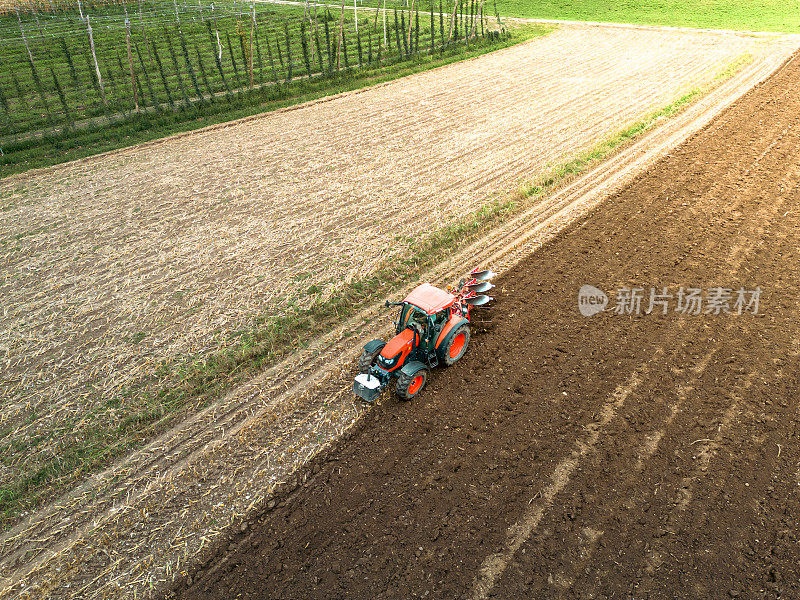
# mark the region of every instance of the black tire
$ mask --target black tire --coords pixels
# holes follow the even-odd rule
[[[470,330],[468,325],[465,323],[449,332],[438,349],[440,362],[447,366],[451,366],[461,358],[465,353],[468,347],[470,339]]]
[[[427,382],[429,371],[427,368],[421,368],[410,375],[401,372],[396,383],[396,393],[400,399],[406,401],[411,400],[419,395]],[[417,380],[421,376],[421,381]]]
[[[370,353],[365,350],[363,350],[361,355],[358,361],[358,369],[359,373],[368,373],[373,365],[375,364],[379,355],[383,348],[383,346],[381,346],[371,353]]]

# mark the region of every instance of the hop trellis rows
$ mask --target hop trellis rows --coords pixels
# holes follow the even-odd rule
[[[379,11],[361,11],[356,22],[352,14],[311,3],[304,8],[239,3],[183,2],[158,0],[126,3],[60,2],[45,0],[0,16],[0,143],[8,150],[38,134],[56,138],[79,126],[100,127],[144,114],[171,113],[182,110],[220,112],[220,103],[241,102],[245,95],[256,101],[288,95],[292,83],[315,77],[344,76],[356,69],[375,68],[410,60],[416,55],[436,52],[454,44],[468,45],[488,32],[482,17],[483,2],[460,0],[437,5],[434,0],[388,9],[381,20]],[[436,23],[435,11],[446,12]],[[428,9],[429,15],[419,15],[420,8]]]

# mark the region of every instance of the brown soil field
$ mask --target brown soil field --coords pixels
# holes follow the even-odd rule
[[[0,187],[11,198],[0,222],[12,232],[30,215],[67,215],[73,220],[14,239],[26,245],[10,257],[21,261],[26,250],[43,252],[22,281],[31,289],[36,268],[44,281],[54,282],[70,260],[78,264],[68,285],[98,293],[96,320],[121,329],[102,336],[120,336],[119,357],[129,350],[124,325],[148,323],[163,337],[182,331],[164,350],[145,334],[133,356],[106,368],[115,383],[150,367],[164,356],[214,346],[201,334],[209,321],[218,318],[221,332],[250,317],[280,289],[301,298],[279,251],[287,247],[284,217],[291,212],[270,189],[279,183],[283,164],[316,203],[297,213],[312,227],[311,211],[340,225],[338,233],[363,237],[351,255],[333,253],[347,244],[328,231],[328,244],[306,244],[305,230],[296,231],[297,261],[304,274],[317,270],[358,278],[392,248],[373,243],[385,233],[377,222],[387,206],[368,203],[372,174],[339,158],[338,169],[350,169],[360,180],[329,175],[320,162],[311,164],[307,182],[290,145],[282,155],[265,133],[294,135],[296,144],[311,144],[291,129],[305,122],[295,113],[309,110],[317,129],[341,113],[349,115],[351,145],[343,134],[329,138],[344,152],[353,146],[374,144],[374,172],[401,186],[409,172],[420,179],[414,189],[425,189],[424,174],[441,176],[446,185],[415,198],[416,219],[405,230],[420,234],[441,224],[425,203],[448,207],[460,215],[544,172],[605,134],[713,75],[726,62],[748,51],[754,59],[725,84],[585,177],[537,203],[518,218],[430,272],[430,281],[443,282],[461,274],[466,263],[489,262],[501,270],[549,239],[682,140],[779,65],[798,43],[795,39],[580,27],[565,28],[543,39],[493,55],[504,62],[500,70],[481,59],[435,71],[447,83],[437,83],[433,73],[225,127],[3,181]],[[297,469],[358,422],[358,430],[371,426],[373,417],[359,421],[365,410],[348,395],[353,358],[359,344],[385,328],[381,309],[373,306],[289,359],[29,517],[0,538],[0,597],[158,597],[165,586],[195,574],[197,562],[214,558],[234,527],[248,529],[253,511],[285,503],[280,497],[306,480],[318,465],[298,474]],[[45,349],[40,350],[54,381],[25,380],[40,391],[27,400],[57,396],[53,411],[80,411],[68,377],[58,367],[72,367],[63,354],[73,350],[63,338],[58,363]],[[605,41],[627,67],[613,70],[609,57],[569,49],[562,36]],[[458,154],[415,161],[405,155],[427,152],[428,145],[411,143],[428,135],[415,122],[427,118],[431,139],[444,153],[460,146]],[[383,142],[404,136],[409,148],[378,155],[377,123],[386,128],[385,110],[395,119]],[[657,73],[675,53],[692,56],[681,84]],[[449,117],[452,105],[485,136],[460,135],[447,140],[438,123],[447,122],[453,132],[465,124]],[[350,230],[347,201],[336,190],[374,211],[372,221]],[[634,71],[649,80],[639,96],[606,84],[606,76],[628,81]],[[608,116],[626,114],[610,125],[598,111],[596,124],[582,121],[575,111],[592,111],[595,100],[609,102]],[[109,275],[91,261],[92,238],[106,239]],[[92,353],[82,369],[98,368],[109,348],[93,349],[89,326],[81,350]],[[46,261],[47,251],[59,246],[50,236],[61,225],[62,252],[81,257]],[[547,106],[527,77],[554,91],[558,103]],[[23,306],[47,315],[45,294],[29,296]],[[117,306],[127,301],[131,309],[150,293],[164,302],[143,304],[135,317]],[[25,340],[47,346],[47,336],[64,333],[42,327]],[[492,128],[482,103],[491,101],[503,117]],[[1,332],[10,339],[36,320],[17,322]],[[230,185],[232,180],[248,192],[225,204]],[[217,260],[202,254],[192,263],[192,248],[206,250],[217,244]],[[276,277],[262,288],[254,286],[253,271]],[[491,171],[476,168],[487,153],[499,161]],[[26,413],[11,401],[4,422]],[[638,56],[651,56],[642,71],[630,70]],[[601,77],[585,64],[593,59],[606,65]],[[461,84],[471,91],[474,106],[460,100]],[[569,111],[591,135],[570,127]],[[511,156],[503,145],[515,143],[524,156]],[[73,248],[67,243],[72,227],[81,234]],[[315,197],[311,179],[331,194]],[[386,156],[407,169],[406,174],[386,164]],[[5,358],[23,361],[15,345]],[[338,284],[315,278],[329,293]],[[229,232],[228,242],[214,241],[218,231]],[[195,303],[193,312],[178,306],[183,299]],[[696,53],[697,39],[706,41],[705,54]],[[122,287],[113,287],[114,272],[123,277]],[[3,291],[18,292],[6,277]],[[91,214],[96,232],[80,215]],[[182,299],[173,296],[174,289],[188,290]],[[367,103],[372,93],[384,108]],[[544,114],[524,109],[530,102]],[[214,177],[212,166],[230,181]],[[304,202],[300,194],[284,201]],[[148,210],[134,210],[145,199]],[[104,284],[114,289],[100,297]],[[354,269],[359,256],[364,272]],[[84,406],[98,399],[84,396]]]
[[[190,573],[175,593],[179,598],[630,598],[654,600],[680,598],[800,598],[800,313],[800,154],[800,55],[585,218],[578,221],[500,277],[496,305],[476,323],[472,348],[456,367],[437,370],[423,396],[410,404],[387,398],[365,417],[359,431],[279,506],[256,513],[205,569]],[[577,291],[587,282],[612,293],[621,287],[762,289],[758,314],[612,313],[584,317],[578,312]]]

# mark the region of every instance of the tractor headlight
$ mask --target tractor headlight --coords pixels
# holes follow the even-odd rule
[[[392,358],[386,358],[381,355],[378,359],[377,364],[382,368],[387,371],[393,369],[397,365],[401,355],[401,353],[399,353]]]

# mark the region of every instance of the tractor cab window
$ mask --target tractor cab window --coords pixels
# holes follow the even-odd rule
[[[407,303],[403,308],[401,315],[399,329],[400,330],[404,329],[410,325],[416,323],[420,325],[423,332],[427,330],[427,321],[428,317],[426,313],[420,309]]]
[[[433,318],[434,327],[438,332],[447,320],[448,316],[448,312],[446,310],[442,310],[435,314]]]

